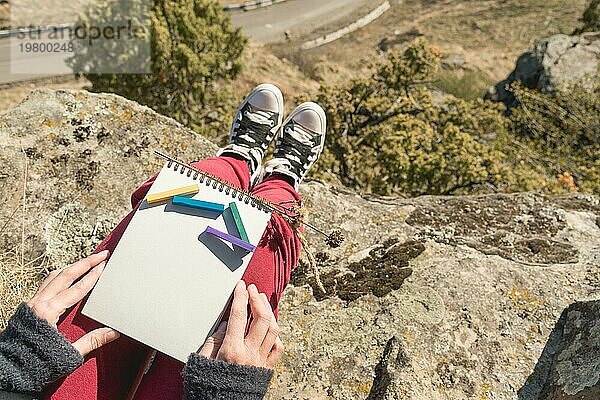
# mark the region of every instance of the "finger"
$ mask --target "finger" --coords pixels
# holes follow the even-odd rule
[[[61,272],[63,268],[62,268],[51,271],[39,287],[36,293],[32,299],[31,299],[30,303],[34,303],[42,298],[44,294],[44,288]]]
[[[59,293],[66,289],[76,280],[91,269],[99,264],[108,257],[108,252],[106,249],[105,251],[89,256],[63,269],[45,288],[42,300],[54,297]]]
[[[250,308],[252,315],[252,321],[250,325],[250,328],[246,337],[246,343],[258,349],[260,348],[270,327],[273,316],[270,306],[266,306],[259,293],[255,285],[250,285],[248,288]]]
[[[207,358],[214,359],[216,356],[221,346],[225,336],[227,328],[227,321],[222,321],[217,330],[208,338],[203,346],[199,352],[199,354]]]
[[[260,297],[263,302],[267,308],[272,309],[271,305],[268,299],[266,294],[264,293],[260,293]],[[274,315],[273,314],[273,319],[275,319]]]
[[[66,309],[72,306],[84,298],[90,291],[96,283],[104,270],[106,263],[103,261],[95,267],[81,279],[77,283],[55,296],[53,300],[59,307]]]
[[[84,356],[106,344],[107,344],[117,339],[120,335],[118,332],[110,328],[105,327],[99,328],[88,333],[72,344],[77,349],[82,356]]]
[[[64,266],[63,268],[59,268],[52,271],[51,271],[42,283],[38,289],[38,292],[43,291],[43,290],[58,274],[64,270]]]
[[[277,338],[275,343],[268,357],[267,358],[265,367],[268,369],[273,369],[283,354],[285,349],[283,343],[280,338]]]
[[[271,322],[269,326],[268,330],[262,343],[260,349],[260,353],[266,358],[271,351],[279,335],[279,327],[273,313],[271,313]],[[271,306],[265,294],[261,292],[261,299],[265,305],[269,310]]]
[[[224,341],[228,341],[229,340],[242,342],[244,338],[245,329],[247,322],[247,317],[248,293],[245,282],[239,281],[234,290],[234,296],[228,321],[226,335]]]

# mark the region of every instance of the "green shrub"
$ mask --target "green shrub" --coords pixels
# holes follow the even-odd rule
[[[499,143],[508,133],[502,106],[481,100],[468,101],[451,97],[442,102],[433,101],[431,92],[425,85],[436,74],[439,63],[439,53],[423,40],[415,42],[402,53],[392,53],[375,67],[372,77],[353,80],[342,86],[322,86],[316,97],[318,102],[325,106],[329,125],[326,147],[316,167],[315,176],[340,182],[345,185],[380,194],[404,193],[410,195],[467,193],[482,190],[513,190],[515,184],[535,186],[529,176],[521,175],[521,169],[513,168]],[[538,183],[537,174],[534,180]]]
[[[553,95],[538,93],[515,86],[513,90],[520,104],[506,117],[503,105],[482,100],[466,100],[432,93],[426,86],[436,74],[439,58],[436,49],[419,40],[402,53],[393,53],[375,65],[372,76],[353,80],[341,85],[321,87],[315,99],[326,109],[329,126],[325,149],[313,173],[315,177],[334,181],[352,187],[382,195],[400,193],[415,196],[426,194],[458,194],[497,191],[509,192],[538,190],[556,193],[575,191],[598,192],[600,188],[600,137],[600,83],[590,91],[577,86]]]
[[[594,86],[590,88],[574,85],[551,95],[544,95],[516,84],[511,88],[520,105],[512,110],[510,118],[510,131],[525,150],[521,153],[526,157],[532,159],[543,167],[549,177],[558,176],[563,185],[570,189],[579,189],[587,192],[600,193],[600,77],[596,77]],[[572,176],[572,184],[568,181]]]
[[[580,21],[584,24],[582,26],[574,31],[574,34],[580,34],[586,32],[596,32],[600,31],[600,0],[591,0],[590,3],[584,12]]]
[[[80,51],[71,60],[72,66],[78,70],[89,71],[83,75],[92,82],[92,90],[98,92],[113,92],[148,106],[160,113],[172,117],[183,124],[197,130],[213,125],[221,126],[223,116],[231,110],[231,94],[219,88],[219,81],[235,79],[242,69],[241,57],[247,40],[238,29],[233,28],[229,16],[223,12],[217,1],[201,0],[183,0],[179,1],[153,0],[151,11],[143,11],[144,1],[120,2],[116,0],[104,0],[92,8],[82,20],[83,25],[109,23],[121,19],[137,18],[137,22],[150,24],[149,45],[151,60],[150,73],[140,74],[99,74],[89,73],[108,66],[101,64],[107,61],[131,67],[147,58],[142,46],[124,49],[123,44],[113,41],[101,43],[106,54],[117,55],[112,57],[99,57],[95,53]],[[148,15],[146,22],[141,15]]]

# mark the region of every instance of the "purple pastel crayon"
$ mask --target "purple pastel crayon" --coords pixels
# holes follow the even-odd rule
[[[218,230],[210,226],[206,227],[206,232],[207,232],[221,239],[229,242],[236,246],[244,249],[250,252],[254,252],[256,248],[255,246],[251,244],[236,237]]]

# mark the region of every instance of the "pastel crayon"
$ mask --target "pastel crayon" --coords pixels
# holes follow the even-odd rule
[[[199,192],[199,187],[196,183],[195,185],[193,185],[177,188],[153,194],[148,195],[146,198],[147,203],[151,204],[161,202],[169,199],[175,196],[194,194]]]
[[[249,240],[242,220],[239,211],[235,202],[231,202],[229,205],[233,218],[239,234],[240,238],[241,239],[246,242],[249,242]]]
[[[256,248],[255,246],[249,243],[231,235],[220,231],[210,226],[206,227],[206,232],[211,234],[221,239],[229,242],[236,246],[246,250],[250,252],[254,252]]]
[[[172,204],[174,205],[188,207],[190,208],[203,210],[220,213],[224,211],[225,208],[223,204],[193,199],[191,198],[179,196],[174,196],[172,200]]]

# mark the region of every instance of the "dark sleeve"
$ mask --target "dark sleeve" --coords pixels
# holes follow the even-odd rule
[[[252,400],[263,399],[267,391],[273,371],[262,368],[232,364],[216,360],[208,359],[197,354],[191,354],[184,369],[184,400],[207,400],[211,399],[224,400]]]
[[[83,363],[83,357],[56,329],[40,318],[23,302],[8,323],[6,330],[0,334],[0,390],[24,393],[39,392],[47,385],[53,381],[72,372]]]

